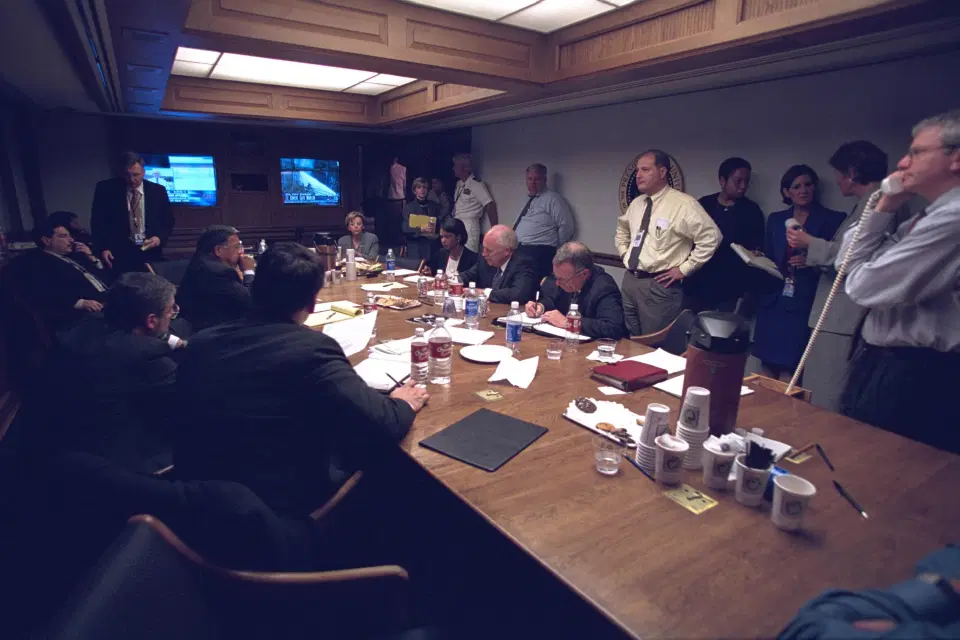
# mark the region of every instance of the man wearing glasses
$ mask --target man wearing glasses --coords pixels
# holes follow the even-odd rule
[[[866,219],[850,258],[844,289],[852,301],[868,310],[862,330],[863,343],[853,359],[840,404],[840,413],[946,450],[960,453],[960,405],[952,398],[960,381],[960,109],[924,120],[914,128],[912,144],[893,175],[903,184],[902,193],[882,195],[873,214]],[[885,232],[897,210],[916,193],[931,203],[925,210],[900,225],[892,235]],[[838,267],[853,241],[855,229],[849,230],[837,258]]]
[[[601,268],[595,264],[590,250],[581,242],[567,242],[558,249],[553,259],[553,275],[545,279],[540,291],[540,302],[527,302],[526,315],[533,317],[542,317],[545,322],[561,328],[566,328],[566,316],[572,303],[577,303],[582,316],[581,333],[594,338],[605,338],[617,340],[626,335],[621,293],[614,279]]]
[[[194,332],[219,324],[239,319],[247,315],[251,307],[250,287],[254,279],[254,261],[251,257],[243,255],[242,243],[235,228],[224,225],[214,225],[207,228],[198,239],[196,251],[187,268],[177,294],[177,300],[181,307],[183,318],[189,322]]]

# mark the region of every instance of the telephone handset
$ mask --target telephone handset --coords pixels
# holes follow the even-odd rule
[[[904,190],[902,180],[899,174],[891,174],[891,175],[883,179],[881,183],[881,190],[884,195],[892,195],[902,193]]]

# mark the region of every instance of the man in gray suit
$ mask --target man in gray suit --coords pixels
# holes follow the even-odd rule
[[[879,188],[879,183],[888,174],[888,159],[886,154],[873,143],[866,141],[855,141],[842,144],[828,161],[835,171],[836,182],[844,196],[856,196],[858,202],[830,241],[811,236],[802,230],[787,230],[787,239],[790,247],[807,249],[806,265],[822,270],[815,300],[809,318],[809,326],[813,328],[818,320],[837,274],[834,264],[840,250],[844,234],[858,223],[871,194]],[[812,394],[811,402],[818,407],[837,412],[850,357],[866,310],[852,302],[841,287],[838,291],[805,366],[803,384]],[[891,232],[909,216],[909,208],[903,207],[890,227]]]

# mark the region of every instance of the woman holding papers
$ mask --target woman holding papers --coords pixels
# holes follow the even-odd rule
[[[370,262],[376,262],[379,255],[379,240],[375,234],[364,231],[364,218],[362,213],[353,210],[346,217],[345,223],[349,234],[339,238],[338,246],[344,249],[344,253],[348,249],[355,249],[357,257],[361,257]]]
[[[428,199],[427,195],[429,188],[428,182],[423,178],[416,178],[413,183],[414,200],[406,203],[402,213],[402,230],[406,239],[407,252],[406,257],[411,260],[430,260],[431,256],[440,249],[436,229],[439,221],[440,209],[439,204]]]
[[[763,374],[776,379],[789,378],[798,364],[810,333],[807,322],[816,293],[820,272],[807,266],[805,250],[788,245],[787,234],[788,230],[801,228],[811,237],[831,239],[846,217],[844,213],[824,208],[817,200],[818,176],[813,169],[805,165],[794,165],[781,178],[781,190],[784,203],[791,205],[789,209],[773,213],[768,218],[765,239],[765,254],[777,264],[785,280],[772,280],[774,288],[761,297],[754,338],[753,355],[761,362]]]
[[[467,270],[477,264],[478,254],[466,247],[468,237],[466,228],[462,220],[448,216],[442,222],[440,228],[440,240],[442,247],[422,270],[425,275],[432,275],[443,270],[447,276]]]

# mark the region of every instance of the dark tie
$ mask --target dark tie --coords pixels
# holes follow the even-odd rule
[[[528,195],[528,200],[523,208],[514,224],[513,229],[515,232],[522,219],[527,213],[531,205],[532,201],[536,198],[538,194]]]
[[[909,225],[903,234],[905,235],[909,234],[916,226],[921,219],[926,215],[927,211],[928,210],[924,209],[919,213],[911,220]]]
[[[641,223],[642,236],[639,245],[635,246],[631,251],[628,263],[628,269],[632,271],[637,270],[639,262],[639,256],[646,238],[652,211],[652,198],[646,197],[646,204]]]
[[[491,290],[495,291],[499,289],[503,279],[503,268],[498,268],[497,272],[494,277],[492,283]]]
[[[141,204],[141,193],[137,190],[133,190],[131,194],[130,209],[130,214],[131,236],[139,233],[143,233],[143,225],[140,208]]]

